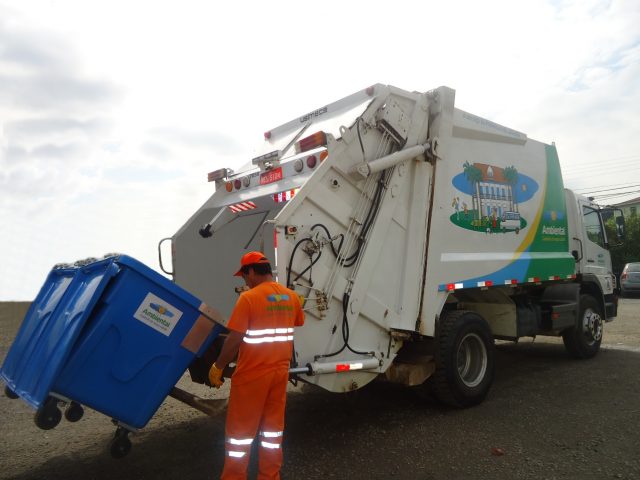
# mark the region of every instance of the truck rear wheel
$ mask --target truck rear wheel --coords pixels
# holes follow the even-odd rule
[[[570,355],[576,358],[584,359],[593,357],[598,353],[602,339],[603,331],[603,316],[598,302],[592,295],[580,295],[580,308],[577,323],[574,327],[568,329],[563,332],[563,341],[566,348]]]
[[[494,350],[494,341],[489,326],[483,318],[474,312],[462,311],[451,311],[443,314],[440,320],[439,331],[437,339],[436,370],[431,381],[432,388],[438,400],[446,404],[457,407],[469,407],[481,403],[487,395],[493,380],[495,367]]]

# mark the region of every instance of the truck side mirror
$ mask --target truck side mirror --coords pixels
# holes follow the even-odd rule
[[[615,220],[616,226],[616,233],[619,241],[623,241],[625,237],[625,224],[624,217],[621,211],[620,212],[620,216],[616,216]]]
[[[600,208],[600,215],[607,234],[607,238],[608,248],[621,246],[625,237],[625,226],[624,215],[621,209],[610,207]],[[617,239],[617,243],[613,243],[614,234]]]

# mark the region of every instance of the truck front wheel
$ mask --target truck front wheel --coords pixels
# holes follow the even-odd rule
[[[583,359],[595,357],[599,350],[603,333],[603,318],[600,306],[596,299],[589,295],[580,295],[580,308],[577,320],[577,324],[573,327],[564,331],[562,336],[565,347],[571,356]]]
[[[437,398],[443,403],[457,407],[469,407],[481,403],[487,395],[493,381],[495,366],[493,337],[487,322],[475,312],[461,311],[444,312],[440,320],[439,331],[437,339],[436,370],[431,381],[433,390]]]

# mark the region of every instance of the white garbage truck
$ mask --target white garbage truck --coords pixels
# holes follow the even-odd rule
[[[421,93],[378,84],[309,112],[264,134],[263,150],[238,173],[223,167],[208,174],[216,191],[170,239],[172,267],[160,265],[180,285],[228,317],[242,285],[235,273],[241,254],[260,249],[272,262],[276,279],[299,293],[306,315],[305,326],[295,329],[291,376],[336,393],[359,389],[378,377],[412,386],[424,385],[446,404],[465,407],[480,403],[488,393],[494,376],[494,341],[542,335],[561,336],[570,355],[581,358],[593,357],[599,350],[605,323],[614,319],[618,307],[609,249],[622,236],[625,222],[620,212],[603,208],[564,188],[556,146],[529,139],[525,134],[454,107],[455,91],[445,86]],[[207,364],[192,377],[205,381]]]

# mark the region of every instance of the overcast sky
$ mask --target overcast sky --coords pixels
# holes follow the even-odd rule
[[[214,191],[205,174],[218,168],[242,166],[262,140],[262,132],[377,82],[422,92],[444,84],[456,89],[456,106],[547,142],[556,142],[567,185],[586,193],[630,184],[630,190],[640,191],[640,3],[636,0],[608,1],[589,0],[519,1],[505,0],[421,2],[400,0],[390,1],[256,2],[166,1],[0,1],[0,300],[33,300],[53,264],[116,252],[126,253],[158,270],[157,245],[160,239],[171,236]]]

